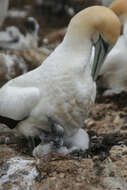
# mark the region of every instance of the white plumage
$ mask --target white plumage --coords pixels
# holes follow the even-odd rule
[[[49,116],[60,123],[62,123],[62,127],[66,126],[65,130],[68,135],[72,135],[75,130],[79,127],[83,125],[84,120],[87,116],[89,110],[90,104],[93,104],[95,97],[96,92],[95,89],[95,85],[90,74],[89,65],[86,65],[86,68],[84,72],[82,70],[84,66],[85,59],[84,58],[84,51],[81,57],[76,59],[74,54],[77,53],[63,47],[63,44],[62,44],[56,48],[56,49],[40,67],[30,72],[8,82],[0,91],[0,104],[1,106],[0,111],[0,115],[4,116],[9,117],[16,120],[20,120],[29,115],[36,118],[40,117],[36,124],[37,125],[41,125],[41,121],[39,120],[48,119],[45,117]],[[45,121],[44,129],[48,129],[47,128],[49,124]],[[5,97],[4,99],[1,97]]]
[[[51,131],[48,118],[52,118],[55,123],[61,125],[64,130],[64,138],[65,144],[70,142],[69,149],[77,148],[83,150],[88,148],[89,140],[88,136],[85,131],[80,129],[88,115],[91,108],[94,102],[96,94],[96,86],[91,75],[91,71],[90,60],[93,42],[97,43],[100,39],[99,34],[112,45],[115,43],[119,34],[118,29],[120,30],[120,24],[118,19],[112,11],[104,7],[95,6],[79,12],[70,22],[67,32],[63,41],[55,50],[44,62],[41,66],[36,69],[10,81],[0,89],[0,115],[17,120],[25,120],[20,122],[18,126],[19,131],[26,136],[30,136],[41,135],[40,131],[42,130]],[[96,15],[100,21],[92,19]],[[107,31],[107,27],[110,32],[108,35]],[[50,150],[50,146],[48,146],[48,150]],[[95,23],[97,24],[95,29]],[[100,52],[99,56],[101,56]]]
[[[125,36],[126,35],[125,33],[121,36],[120,36],[115,46],[112,50],[108,55],[100,72],[100,76],[98,80],[98,86],[107,89],[104,93],[104,95],[110,95],[119,93],[122,91],[127,91],[127,40]]]

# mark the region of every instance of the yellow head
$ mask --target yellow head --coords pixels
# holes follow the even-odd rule
[[[114,11],[117,16],[122,16],[123,14],[127,14],[127,0],[118,0],[114,1],[110,6],[110,10],[111,9]]]
[[[108,8],[101,6],[94,6],[85,9],[81,11],[72,18],[68,28],[67,33],[68,37],[73,38],[71,39],[81,38],[83,38],[82,39],[86,37],[92,39],[93,39],[96,33],[97,33],[101,34],[102,38],[106,41],[110,43],[112,45],[114,45],[120,33],[120,22],[118,18],[113,11]]]
[[[115,14],[119,17],[121,21],[123,21],[123,17],[126,16],[127,16],[127,0],[118,0],[114,1],[110,6],[110,10],[111,8]]]
[[[68,27],[63,43],[68,47],[72,47],[72,49],[80,50],[85,51],[89,47],[89,43],[95,46],[95,51],[94,62],[92,66],[92,74],[93,80],[96,80],[98,74],[106,56],[112,47],[113,47],[117,40],[120,34],[120,22],[118,18],[114,12],[110,9],[102,6],[95,6],[87,8],[81,11],[73,17]],[[85,49],[83,45],[83,44],[85,44]]]

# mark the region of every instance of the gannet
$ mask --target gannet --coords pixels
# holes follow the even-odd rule
[[[0,26],[1,26],[7,14],[8,7],[9,3],[9,0],[0,0]]]
[[[26,35],[23,35],[18,28],[14,26],[8,27],[7,27],[6,31],[1,31],[0,34],[0,49],[20,49],[33,48],[37,48],[38,46],[38,37],[39,25],[37,21],[32,17],[29,17],[25,19],[24,24],[26,31]]]
[[[5,84],[0,90],[0,120],[5,122],[5,117],[15,120],[16,124],[20,121],[16,128],[24,135],[27,137],[32,136],[39,136],[42,141],[42,136],[40,131],[47,131],[51,132],[51,121],[53,121],[56,126],[60,125],[63,129],[64,133],[63,145],[69,152],[74,149],[85,150],[89,145],[89,138],[87,133],[81,128],[84,124],[84,120],[87,119],[90,110],[91,110],[95,100],[96,94],[96,88],[95,79],[96,79],[106,54],[115,43],[120,33],[120,22],[116,15],[108,8],[101,6],[93,6],[81,11],[72,18],[70,22],[65,36],[62,42],[43,63],[41,66],[34,70],[12,80]],[[90,61],[93,43],[95,46],[95,57],[91,74],[91,68]],[[37,151],[33,152],[37,154]]]
[[[127,1],[125,0],[116,0],[116,1],[112,3],[110,7],[117,15],[120,19],[121,23],[123,26],[123,34],[119,37],[117,42],[116,44],[110,52],[107,57],[101,69],[98,80],[98,86],[107,89],[104,93],[104,95],[110,95],[114,94],[119,93],[122,91],[127,91],[127,51],[126,53],[127,49]]]

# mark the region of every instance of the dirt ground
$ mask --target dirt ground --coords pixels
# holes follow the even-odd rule
[[[12,139],[16,134],[9,134],[6,126],[0,125],[0,190],[20,190],[24,189],[31,190],[72,190],[123,190],[127,190],[127,93],[124,92],[119,95],[115,95],[110,97],[105,97],[100,93],[98,93],[95,104],[89,117],[83,127],[88,133],[90,137],[90,148],[86,153],[81,152],[76,155],[61,155],[53,153],[40,159],[36,158],[36,159],[32,157],[26,140],[19,137],[17,137],[19,142],[18,145],[15,141],[11,144],[9,144],[9,140],[4,143],[4,139]],[[15,8],[22,10],[28,10],[28,15],[33,16],[38,20],[40,25],[39,38],[39,44],[43,44],[43,38],[48,34],[66,26],[70,19],[67,15],[61,15],[60,17],[52,15],[50,16],[46,13],[42,14],[41,10],[35,6],[35,1],[29,0],[11,0],[10,9]],[[15,18],[17,19],[7,18],[3,26],[3,30],[7,26],[14,25],[18,26],[22,32],[25,32],[22,24],[24,19]],[[54,46],[59,43],[61,39],[58,39]]]

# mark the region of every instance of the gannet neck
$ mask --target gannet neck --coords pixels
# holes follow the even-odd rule
[[[76,53],[77,55],[81,55],[85,53],[85,52],[89,52],[92,46],[92,42],[89,36],[90,35],[84,35],[84,38],[83,38],[80,36],[76,35],[75,39],[73,39],[69,36],[71,35],[66,35],[62,43],[63,48],[67,51]]]
[[[86,40],[86,42],[84,39],[84,43],[78,44],[80,45],[75,46],[71,44],[67,43],[63,41],[50,56],[49,58],[51,59],[55,57],[57,57],[57,60],[56,65],[58,61],[58,63],[57,67],[60,67],[65,69],[65,67],[69,69],[72,68],[77,72],[78,69],[82,71],[84,71],[84,67],[85,69],[87,65],[88,66],[88,70],[90,70],[90,61],[92,50],[92,45],[91,41]],[[42,67],[44,65],[43,63]],[[76,70],[75,69],[76,67]]]
[[[70,48],[67,46],[65,44],[63,48],[66,53],[66,54],[70,61],[70,64],[72,64],[72,67],[78,69],[78,68],[83,72],[84,72],[89,75],[91,72],[91,67],[90,62],[92,51],[92,44],[90,40],[86,39],[86,41],[84,38],[84,42],[80,44],[77,46],[76,47],[74,43],[73,46],[76,48]]]
[[[93,46],[91,39],[90,34],[87,30],[86,28],[86,32],[85,30],[84,35],[79,35],[79,28],[76,28],[73,32],[73,34],[70,33],[70,31],[67,32],[62,43],[63,49],[68,55],[70,57],[71,55],[72,59],[71,57],[72,60],[75,56],[75,60],[77,61],[73,62],[79,64],[79,67],[83,67],[87,65],[89,65],[90,59],[92,52],[92,44]],[[73,35],[75,35],[74,39],[73,36]]]
[[[90,41],[91,40],[92,41],[94,37],[99,35],[97,34],[101,34],[104,40],[109,42],[109,43],[114,45],[119,35],[120,31],[120,24],[119,20],[115,14],[109,9],[105,7],[101,6],[93,6],[81,11],[72,18],[68,27],[67,32],[64,39],[64,43],[71,46],[72,44],[73,48],[74,48],[80,44],[85,42],[86,40]],[[110,18],[110,23],[109,21]]]

